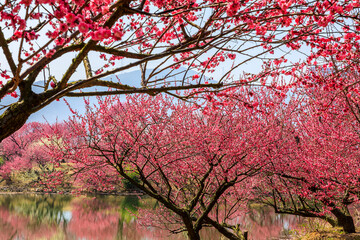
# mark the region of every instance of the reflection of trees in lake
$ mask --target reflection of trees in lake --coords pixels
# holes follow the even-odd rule
[[[0,196],[0,239],[88,239],[102,239],[100,240],[113,239],[119,240],[128,239],[132,240],[149,239],[163,239],[182,240],[186,239],[185,235],[169,235],[169,233],[156,228],[147,228],[139,224],[136,218],[137,212],[139,208],[152,209],[156,204],[155,200],[144,197],[132,196],[121,197],[117,196],[112,196],[72,198],[68,196],[56,196],[50,195],[40,196],[14,195]],[[297,219],[292,216],[280,216],[273,213],[272,209],[259,207],[250,211],[244,219],[244,214],[239,214],[240,217],[234,219],[234,224],[239,224],[242,230],[249,230],[249,238],[259,240],[279,236],[279,232],[286,226],[294,226]],[[220,239],[213,229],[205,228],[200,232],[203,239],[209,240]]]
[[[276,237],[280,237],[281,233],[287,233],[290,229],[294,229],[300,220],[300,218],[296,216],[275,214],[273,209],[265,206],[260,206],[255,209],[251,209],[248,215],[243,221],[243,228],[249,230],[249,235],[251,239],[264,240],[269,238],[269,236]]]
[[[97,199],[92,200],[90,199],[85,199],[80,202],[78,202],[72,205],[72,217],[68,225],[68,231],[78,239],[109,239],[116,234],[116,228],[118,221],[118,214],[107,211],[109,206],[105,205]]]
[[[19,195],[15,196],[2,196],[0,202],[0,233],[1,231],[0,239],[10,239],[14,238],[27,239],[36,239],[43,238],[48,239],[55,233],[58,225],[65,221],[63,213],[63,207],[72,199],[68,196],[54,196]]]
[[[38,224],[46,223],[51,224],[59,224],[66,220],[63,214],[63,208],[70,202],[71,198],[70,196],[60,195],[55,196],[53,195],[46,195],[44,196],[24,196],[16,201],[11,201],[10,209],[22,215],[30,217],[33,220]]]
[[[84,198],[79,201],[75,201],[72,205],[72,218],[68,225],[68,229],[70,233],[78,238],[93,239],[114,239],[115,235],[117,239],[121,239],[125,235],[131,239],[141,239],[141,233],[133,228],[136,227],[135,219],[135,215],[140,204],[140,199],[135,196],[127,196],[123,197],[107,196],[108,197],[88,198]],[[128,225],[131,224],[130,231],[128,231]]]
[[[277,239],[290,233],[288,231],[295,228],[301,220],[298,216],[276,214],[272,208],[262,205],[252,205],[248,208],[240,208],[235,211],[228,222],[239,229],[241,233],[247,231],[249,239],[258,240],[265,240],[271,238]],[[166,230],[165,220],[164,222],[160,218],[161,224],[156,223],[156,219],[161,212],[158,207],[158,212],[153,212],[148,209],[142,209],[140,222],[146,226],[156,225],[160,227],[164,226]],[[219,239],[222,237],[212,227],[206,226],[200,231],[201,239]],[[170,214],[166,220],[172,229],[176,229],[178,225],[171,221],[171,216]],[[221,214],[216,214],[219,218],[218,222],[223,222],[223,219],[228,216],[225,216]],[[165,209],[164,215],[168,213]],[[185,239],[183,236],[178,239]],[[225,211],[220,212],[224,213]]]
[[[24,239],[29,240],[34,239],[49,239],[55,234],[57,226],[53,224],[34,224],[31,218],[26,216],[18,215],[14,213],[3,207],[0,207],[0,239]]]

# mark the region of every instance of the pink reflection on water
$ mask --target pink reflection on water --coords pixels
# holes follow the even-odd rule
[[[42,224],[38,225],[34,220],[28,217],[25,217],[9,211],[9,210],[0,206],[0,239],[23,239],[30,240],[45,239],[49,239],[55,234],[57,227],[52,225]]]
[[[241,231],[248,231],[249,240],[265,240],[273,238],[277,239],[286,236],[289,232],[289,230],[293,230],[297,228],[302,219],[299,217],[291,215],[283,215],[275,214],[272,208],[268,207],[261,207],[260,209],[254,210],[250,210],[246,215],[242,215],[237,218],[233,220],[232,224],[239,224]]]
[[[0,202],[0,239],[71,239],[94,240],[121,239],[136,240],[146,239],[150,240],[161,239],[183,240],[186,239],[185,233],[176,235],[172,235],[168,232],[157,228],[151,228],[142,226],[138,223],[133,215],[126,211],[125,207],[120,207],[121,202],[113,202],[102,199],[102,200],[91,198],[74,198],[69,202],[65,204],[57,213],[53,208],[53,216],[66,215],[68,217],[62,217],[59,222],[50,222],[46,219],[42,219],[36,212],[28,213],[25,206],[17,206],[15,201],[7,206]],[[294,229],[300,221],[298,217],[287,215],[277,215],[269,208],[258,208],[260,209],[250,211],[246,215],[242,214],[233,219],[233,224],[239,224],[241,230],[248,230],[250,240],[263,240],[280,237],[285,232],[290,229]],[[220,235],[213,229],[205,228],[201,231],[202,239],[212,240],[220,239]]]

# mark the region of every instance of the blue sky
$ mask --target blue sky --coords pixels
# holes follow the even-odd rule
[[[28,122],[38,121],[39,122],[46,122],[53,123],[57,121],[62,121],[68,119],[72,114],[69,108],[63,98],[58,101],[54,101],[49,105],[37,112],[31,115]],[[120,74],[116,76],[108,77],[114,81],[118,81],[118,79],[125,84],[128,82],[135,82],[139,83],[139,86],[135,86],[140,88],[140,82],[141,81],[137,80],[141,78],[141,74],[140,70],[136,70],[138,71],[134,71]],[[74,110],[76,110],[80,113],[84,113],[85,109],[84,98],[80,97],[65,97],[66,100]],[[91,104],[97,104],[97,97],[90,97],[89,100]],[[99,87],[93,87],[88,91],[104,90],[104,88],[100,89]],[[189,70],[188,74],[192,75],[196,73]],[[6,97],[10,100],[12,100],[11,97]],[[40,92],[43,89],[38,88]],[[178,71],[182,71],[181,67]],[[38,89],[34,88],[34,92]]]

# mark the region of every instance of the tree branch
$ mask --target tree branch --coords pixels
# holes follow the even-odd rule
[[[15,76],[17,68],[12,56],[11,52],[10,51],[4,35],[0,27],[0,45],[2,48],[5,56],[12,72],[13,76]]]

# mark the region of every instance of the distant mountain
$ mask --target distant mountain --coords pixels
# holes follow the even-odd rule
[[[39,111],[31,115],[27,122],[32,122],[36,121],[41,122],[46,122],[53,123],[57,121],[59,122],[68,119],[72,114],[65,102],[63,98],[58,101],[53,102]],[[108,79],[118,83],[119,79],[121,83],[131,85],[136,87],[140,87],[141,72],[139,70],[120,74],[116,76],[111,76],[106,79]],[[69,103],[72,108],[80,113],[84,113],[85,109],[84,98],[80,97],[79,98],[73,97],[65,97],[66,101]],[[1,100],[0,105],[7,105],[17,100],[9,96],[7,96]],[[107,88],[99,87],[93,87],[91,88],[87,88],[86,91],[102,91],[107,90]],[[90,104],[96,104],[97,100],[96,97],[89,97]],[[36,92],[40,92],[43,90],[39,87],[35,87],[32,89]],[[191,76],[197,73],[194,71],[189,71],[186,76]],[[159,76],[164,76],[167,72],[166,71]],[[185,70],[180,68],[178,72]],[[37,84],[42,85],[38,81]],[[1,114],[4,110],[1,110],[0,113]]]

